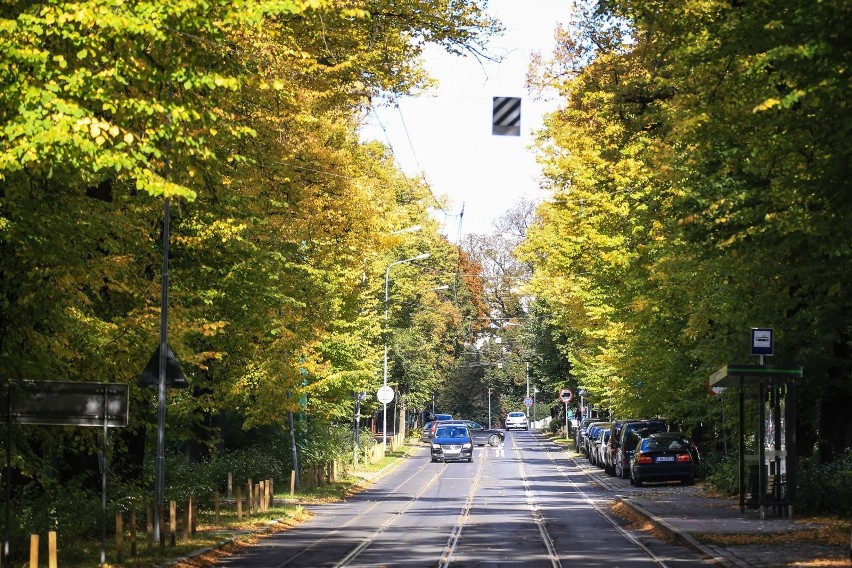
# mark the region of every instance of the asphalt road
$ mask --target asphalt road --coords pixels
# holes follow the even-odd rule
[[[299,526],[265,538],[241,554],[222,560],[217,566],[248,568],[312,567],[491,567],[506,566],[543,567],[577,566],[590,567],[692,567],[712,565],[691,551],[625,531],[605,515],[611,495],[598,488],[549,440],[532,432],[509,432],[502,447],[475,447],[473,463],[431,463],[426,444],[368,488],[345,502],[312,507],[315,517]]]

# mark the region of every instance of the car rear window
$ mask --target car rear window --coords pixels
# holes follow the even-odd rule
[[[510,412],[509,415],[511,417],[520,417],[525,416],[525,414],[521,412]]]
[[[687,450],[688,447],[685,441],[686,440],[666,438],[661,439],[650,438],[643,441],[643,449],[648,451],[659,450]]]

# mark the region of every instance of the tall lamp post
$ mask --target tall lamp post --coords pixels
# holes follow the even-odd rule
[[[389,276],[391,268],[396,265],[429,258],[430,253],[422,253],[422,254],[409,258],[393,262],[389,264],[386,270],[385,287],[385,323],[387,328],[389,321]],[[383,370],[383,385],[382,389],[386,391],[388,387],[387,381],[388,375],[388,348],[387,341],[385,338],[384,347]],[[383,452],[387,452],[387,402],[383,402]]]

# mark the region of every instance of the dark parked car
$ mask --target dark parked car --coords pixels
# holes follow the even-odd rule
[[[467,426],[463,424],[448,424],[443,422],[437,427],[434,438],[431,441],[431,462],[442,461],[472,461],[473,443]]]
[[[433,425],[437,422],[433,420],[434,421],[427,421],[423,426],[421,437],[421,441],[427,443],[431,441],[433,433]]]
[[[663,432],[650,434],[640,439],[635,447],[631,462],[631,483],[637,487],[642,486],[644,482],[665,481],[679,480],[686,485],[694,484],[697,459],[693,459],[693,455],[697,456],[695,445],[687,435],[681,432]]]
[[[498,447],[504,440],[506,431],[494,429],[489,429],[472,420],[453,420],[451,421],[441,422],[437,423],[441,425],[448,424],[462,424],[467,426],[474,444],[482,446],[487,444],[493,447]]]
[[[421,436],[421,441],[427,443],[431,441],[435,434],[435,431],[438,424],[449,421],[453,421],[452,415],[446,414],[436,414],[436,419],[429,421],[424,424]]]
[[[643,419],[641,420],[629,421],[624,424],[621,431],[619,444],[616,450],[615,460],[614,464],[615,474],[622,478],[628,478],[630,474],[630,459],[637,444],[640,438],[645,437],[653,433],[664,432],[668,429],[668,425],[666,421],[661,419]]]
[[[583,437],[587,428],[588,428],[589,424],[597,420],[593,418],[583,418],[575,434],[575,450],[582,453],[583,447]]]
[[[603,467],[606,472],[611,475],[615,475],[615,466],[616,456],[620,441],[621,431],[625,423],[636,420],[623,419],[623,420],[615,420],[610,428],[610,433],[606,451],[604,453]]]

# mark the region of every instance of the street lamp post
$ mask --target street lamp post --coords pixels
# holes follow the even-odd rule
[[[389,321],[389,276],[391,268],[396,265],[429,258],[430,253],[422,253],[422,254],[409,258],[393,262],[389,264],[386,270],[385,287],[385,323],[387,328]],[[384,346],[383,371],[383,389],[387,389],[388,367],[388,350],[387,339],[385,339]],[[387,452],[387,402],[383,402],[383,452]]]
[[[537,419],[536,394],[539,392],[537,387],[533,386],[533,416],[532,423],[535,423]]]

